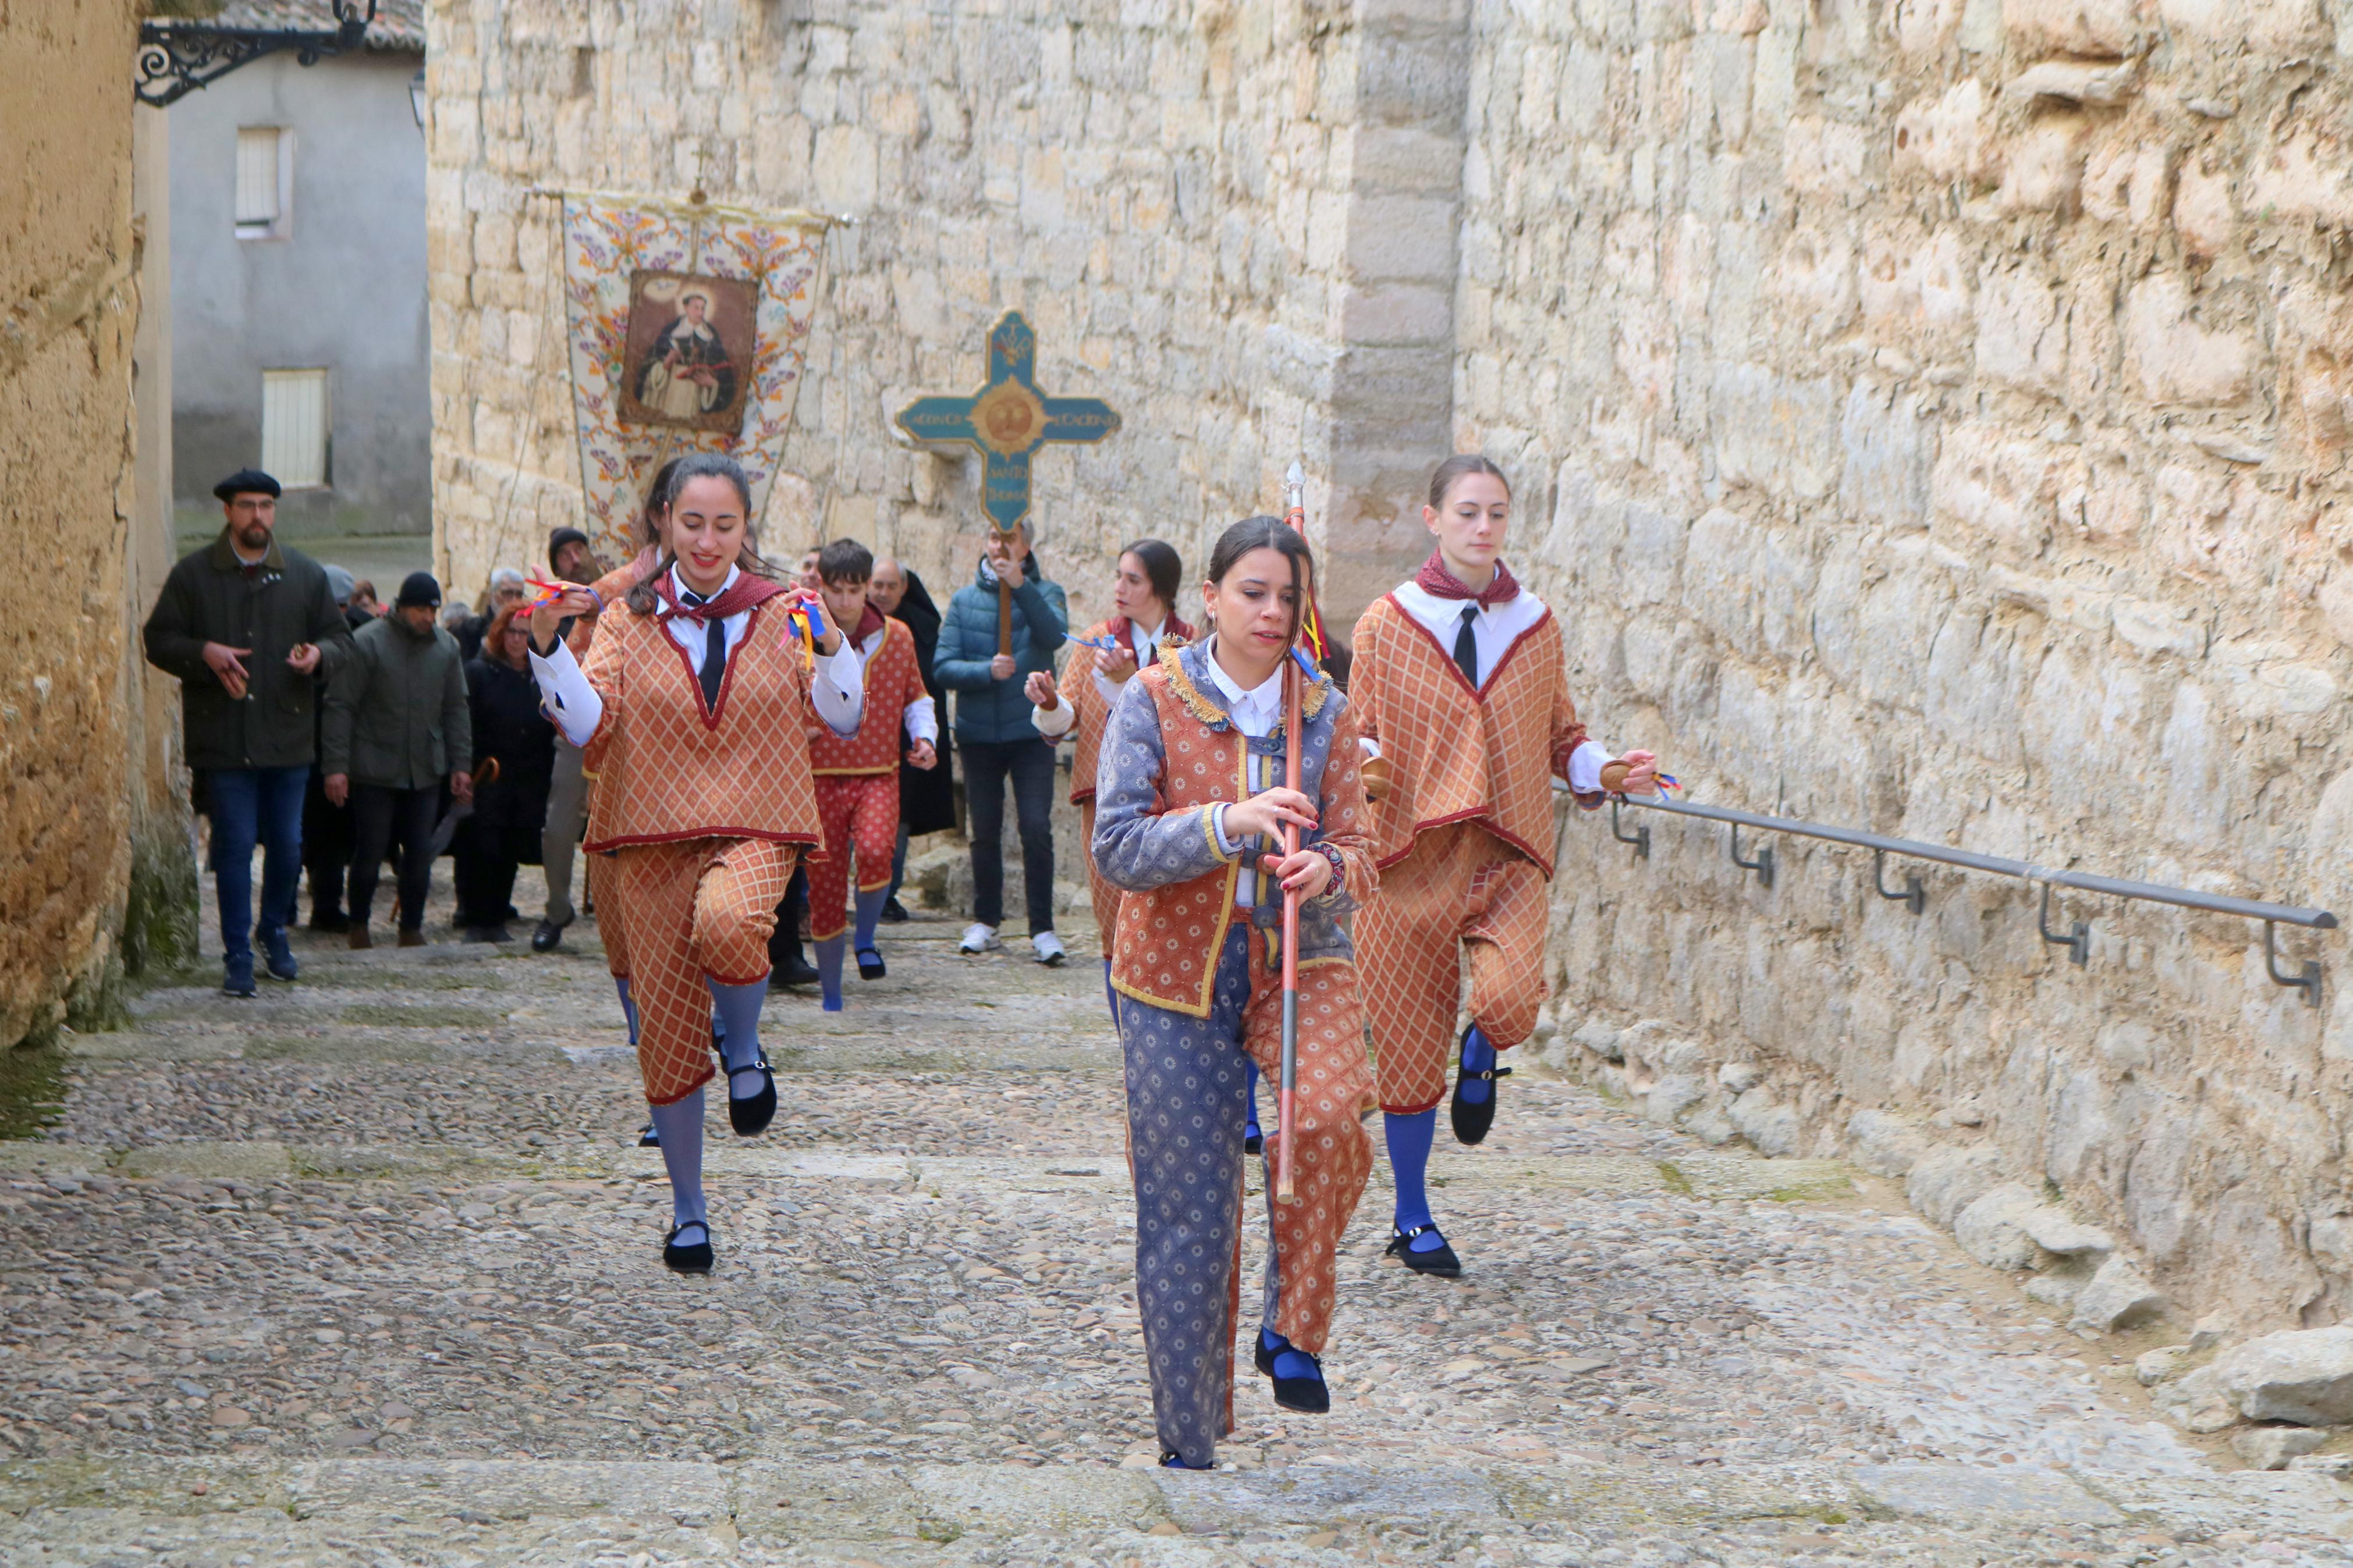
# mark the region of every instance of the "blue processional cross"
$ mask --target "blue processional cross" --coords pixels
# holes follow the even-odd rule
[[[1038,392],[1035,383],[1035,333],[1018,310],[1004,314],[988,333],[987,383],[969,396],[936,395],[920,397],[899,411],[894,422],[915,442],[928,446],[963,445],[977,449],[984,456],[983,507],[997,535],[1009,535],[1031,510],[1031,456],[1047,444],[1093,444],[1118,431],[1122,419],[1107,404],[1093,398],[1048,396]],[[998,652],[1010,653],[1010,593],[999,584]]]

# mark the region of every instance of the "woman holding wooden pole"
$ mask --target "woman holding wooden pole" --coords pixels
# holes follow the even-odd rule
[[[1351,944],[1338,921],[1373,891],[1355,722],[1328,677],[1299,678],[1293,653],[1312,591],[1312,557],[1298,531],[1270,516],[1229,527],[1212,552],[1202,602],[1218,632],[1204,643],[1167,648],[1124,687],[1101,742],[1092,850],[1100,874],[1122,890],[1113,973],[1125,1061],[1131,1147],[1138,1205],[1137,1285],[1164,1464],[1208,1468],[1217,1437],[1232,1429],[1231,1359],[1239,1285],[1246,1061],[1281,1080],[1285,1014],[1295,1017],[1295,1097],[1271,1152],[1278,1162],[1288,1141],[1293,1196],[1277,1198],[1278,1173],[1269,1172],[1271,1243],[1255,1359],[1283,1408],[1319,1413],[1330,1405],[1320,1365],[1333,1309],[1335,1249],[1368,1178],[1372,1148],[1356,1115],[1370,1085]],[[1295,975],[1294,1001],[1285,1006],[1284,976]],[[1299,844],[1272,852],[1290,831]]]

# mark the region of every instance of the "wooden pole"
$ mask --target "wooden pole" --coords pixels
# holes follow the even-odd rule
[[[1298,1017],[1298,940],[1301,895],[1294,889],[1284,890],[1282,925],[1282,1021],[1276,1193],[1279,1201],[1295,1201],[1293,1176]],[[1286,653],[1284,662],[1285,784],[1295,793],[1303,788],[1302,739],[1303,699],[1301,673],[1296,660]],[[1296,824],[1285,824],[1282,837],[1286,858],[1298,853],[1303,837]]]

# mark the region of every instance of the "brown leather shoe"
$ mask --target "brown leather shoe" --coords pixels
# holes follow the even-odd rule
[[[399,933],[397,945],[402,948],[422,947],[428,944],[421,930],[402,929]]]
[[[372,939],[368,927],[364,923],[354,923],[349,927],[347,941],[349,949],[356,951],[372,949]]]

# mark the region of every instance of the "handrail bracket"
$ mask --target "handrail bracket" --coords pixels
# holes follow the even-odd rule
[[[1735,865],[1744,869],[1755,872],[1761,886],[1769,889],[1774,884],[1774,852],[1771,845],[1759,845],[1754,859],[1745,859],[1739,855],[1738,843],[1739,824],[1728,824],[1730,858]]]
[[[2280,973],[2275,961],[2274,921],[2265,921],[2263,925],[2266,973],[2275,985],[2301,989],[2304,1005],[2316,1009],[2320,1005],[2321,965],[2316,960],[2306,960],[2298,974],[2284,975]]]
[[[1923,912],[1925,906],[1925,883],[1917,872],[1907,874],[1905,888],[1902,890],[1891,890],[1885,886],[1883,873],[1885,850],[1874,850],[1874,889],[1880,897],[1886,900],[1905,903],[1915,917]]]
[[[1630,836],[1621,829],[1620,819],[1622,799],[1613,796],[1609,805],[1611,836],[1617,842],[1632,846],[1635,858],[1648,860],[1651,848],[1651,835],[1648,824],[1639,825],[1633,834]]]
[[[2045,880],[2038,918],[2038,930],[2042,940],[2047,943],[2069,948],[2070,962],[2080,967],[2087,964],[2088,955],[2089,928],[2086,921],[2075,921],[2066,934],[2054,933],[2050,928],[2049,920],[2052,884]]]

